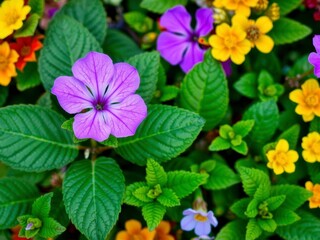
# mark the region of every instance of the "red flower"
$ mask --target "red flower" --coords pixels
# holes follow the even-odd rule
[[[308,8],[313,9],[311,8],[316,8],[318,4],[317,0],[305,0],[304,3],[304,5]]]
[[[42,48],[42,43],[38,40],[44,37],[41,35],[37,35],[39,36],[30,37],[26,37],[18,38],[15,43],[11,43],[10,45],[11,49],[12,49],[16,50],[19,55],[19,59],[18,60],[15,64],[17,69],[21,70],[22,72],[26,64],[26,62],[34,62],[36,61],[36,57],[35,52],[36,51]]]
[[[19,233],[21,226],[19,226],[19,225],[11,229],[12,233],[12,240],[27,240],[27,238],[23,238],[18,236],[19,234]]]

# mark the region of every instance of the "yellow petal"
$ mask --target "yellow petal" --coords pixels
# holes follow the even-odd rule
[[[125,229],[132,235],[140,233],[142,226],[140,222],[136,220],[133,219],[131,220],[126,221],[125,225]]]
[[[244,54],[243,54],[240,52],[236,50],[235,50],[231,52],[231,58],[232,62],[234,62],[235,64],[239,64],[238,65],[243,63],[245,59]]]
[[[285,164],[284,166],[284,170],[288,173],[293,173],[295,170],[295,165],[292,163],[288,163],[290,164]]]
[[[260,36],[255,42],[255,44],[258,50],[263,53],[270,53],[274,46],[274,42],[272,38],[266,35],[260,35]]]
[[[305,122],[309,122],[313,120],[315,115],[312,113],[308,115],[302,115],[303,121]]]
[[[302,155],[303,159],[307,162],[312,163],[316,162],[316,157],[309,151],[304,150],[303,152],[302,150]]]
[[[280,139],[276,146],[276,151],[287,152],[289,150],[289,146],[288,142],[284,139]]]
[[[313,183],[311,181],[307,181],[305,184],[305,188],[310,191],[314,190],[313,189]]]
[[[313,201],[310,201],[309,204],[310,209],[311,208],[315,208],[319,207],[319,204]]]
[[[236,26],[234,27],[239,28],[245,32],[248,26],[248,20],[245,16],[241,15],[235,15],[232,19],[232,26]]]
[[[222,25],[217,26],[216,30],[216,34],[221,37],[224,38],[226,36],[230,35],[230,31],[231,29],[229,25],[225,23],[220,24]]]
[[[287,152],[288,160],[288,161],[292,162],[296,162],[297,161],[299,157],[298,153],[294,150],[290,150]]]
[[[304,84],[303,83],[301,87],[303,91],[303,92],[310,93],[308,92],[313,92],[315,90],[319,88],[319,84],[317,80],[313,79],[308,79]]]
[[[116,236],[116,240],[130,240],[131,238],[129,234],[125,231],[122,231],[118,232]]]
[[[274,173],[277,175],[282,174],[284,171],[283,167],[278,165],[275,165],[273,169]]]
[[[216,35],[212,35],[209,39],[209,41],[210,47],[211,45],[214,49],[215,48],[221,49],[225,47],[225,45],[223,40],[224,39]]]
[[[295,89],[297,90],[292,90],[294,91],[290,92],[289,97],[290,100],[296,103],[304,102],[304,96],[302,90],[298,89]]]
[[[265,16],[263,16],[257,19],[255,24],[259,29],[261,33],[266,33],[270,31],[273,27],[273,24],[269,17]]]
[[[250,52],[251,48],[251,44],[249,40],[246,39],[238,43],[237,48],[237,50],[241,52],[241,53],[245,55],[246,54]]]
[[[226,49],[219,49],[213,48],[211,52],[213,57],[218,60],[223,61],[223,62],[229,59],[230,55],[229,51]]]
[[[0,85],[4,86],[8,86],[11,81],[11,76],[10,76],[3,74],[0,70]]]
[[[239,4],[237,8],[238,9],[235,9],[236,14],[239,14],[244,16],[249,17],[250,13],[251,12],[249,7],[245,5],[241,4]]]
[[[141,235],[143,238],[141,239],[148,240],[154,240],[156,232],[154,229],[151,233],[147,228],[145,228],[141,231]]]

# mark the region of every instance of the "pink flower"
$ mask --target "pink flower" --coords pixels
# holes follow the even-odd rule
[[[320,35],[315,35],[313,38],[313,44],[316,50],[316,52],[314,52],[310,53],[308,59],[309,63],[313,65],[314,67],[314,74],[318,77],[320,77]]]

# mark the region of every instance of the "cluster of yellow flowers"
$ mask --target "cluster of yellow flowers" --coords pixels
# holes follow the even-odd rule
[[[245,59],[245,55],[249,53],[251,49],[255,47],[260,51],[264,53],[270,53],[274,46],[274,41],[270,36],[266,35],[273,27],[273,22],[279,18],[279,8],[277,4],[273,4],[267,9],[269,4],[268,0],[215,0],[213,3],[216,8],[235,12],[231,19],[231,25],[227,23],[228,18],[223,19],[226,21],[216,27],[216,34],[209,37],[209,43],[212,48],[212,56],[216,59],[224,62],[229,59],[236,64],[242,64]],[[255,20],[248,18],[251,12],[251,8],[258,12],[264,11],[264,15]],[[221,17],[217,16],[221,22]]]

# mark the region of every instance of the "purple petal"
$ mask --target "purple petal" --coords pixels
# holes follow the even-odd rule
[[[160,26],[166,29],[167,31],[181,34],[187,36],[187,35],[191,35],[192,31],[192,30],[190,26],[191,22],[191,17],[189,13],[187,11],[184,6],[180,5],[166,11],[162,16],[160,19]]]
[[[226,76],[229,77],[227,76],[231,76],[232,72],[231,61],[230,59],[224,62],[221,62],[221,64]]]
[[[320,54],[320,35],[315,35],[313,38],[313,45],[315,48],[318,54],[319,52]]]
[[[70,114],[78,113],[85,109],[94,107],[92,105],[93,97],[83,83],[73,77],[61,76],[56,79],[53,86],[51,90],[52,94],[56,95],[60,105],[64,110]]]
[[[162,57],[171,64],[175,65],[180,63],[183,57],[183,55],[185,51],[191,43],[186,40],[188,39],[184,36],[178,35],[168,32],[162,32],[159,36],[157,42],[157,49]]]
[[[209,222],[207,221],[205,222],[197,222],[197,223],[195,227],[195,234],[199,236],[204,235],[208,235],[211,231],[211,226]]]
[[[147,114],[147,108],[142,98],[139,95],[135,94],[126,98],[121,102],[116,104],[112,104],[108,106],[108,111],[106,119],[108,125],[111,129],[111,134],[117,137],[124,137],[131,136],[135,134],[136,130],[142,121],[146,118]]]
[[[196,221],[194,218],[194,215],[189,215],[182,218],[181,222],[180,226],[181,224],[181,229],[185,231],[190,231],[195,228],[197,222]]]
[[[125,98],[130,95],[136,93],[134,92],[138,89],[140,82],[140,78],[137,70],[132,66],[126,63],[117,63],[114,66],[115,73],[114,71],[113,79],[111,80],[105,97],[109,99],[107,100],[112,103],[115,102],[120,102]]]
[[[74,119],[73,128],[75,136],[79,139],[91,138],[97,141],[102,141],[106,140],[109,136],[110,132],[110,128],[108,124],[106,123],[106,119],[107,111],[97,111],[93,109],[93,110],[88,111],[88,112],[75,115]]]
[[[212,224],[215,228],[218,224],[218,222],[212,211],[209,211],[207,215],[208,218],[211,225]]]
[[[101,53],[95,52],[89,52],[85,57],[78,60],[73,64],[72,70],[74,77],[81,81],[88,87],[89,87],[96,99],[100,99],[103,95],[109,83],[112,78],[114,73],[114,69],[112,61],[109,56]]]
[[[194,65],[198,63],[203,61],[205,52],[206,50],[200,48],[198,44],[199,43],[194,42],[192,43],[190,43],[189,47],[185,53],[185,54],[181,63],[180,62],[180,66],[185,73],[186,73],[192,69]]]
[[[213,27],[213,23],[214,21],[213,16],[213,12],[211,8],[201,8],[196,11],[196,23],[197,21],[195,32],[198,37],[204,36],[208,34],[212,31]]]
[[[320,77],[320,55],[316,53],[312,52],[314,53],[310,53],[308,59],[309,63],[313,65],[314,67],[314,74],[318,77]]]
[[[200,212],[192,209],[193,208],[189,208],[183,211],[183,215],[189,215],[193,214],[193,215],[198,213]]]

